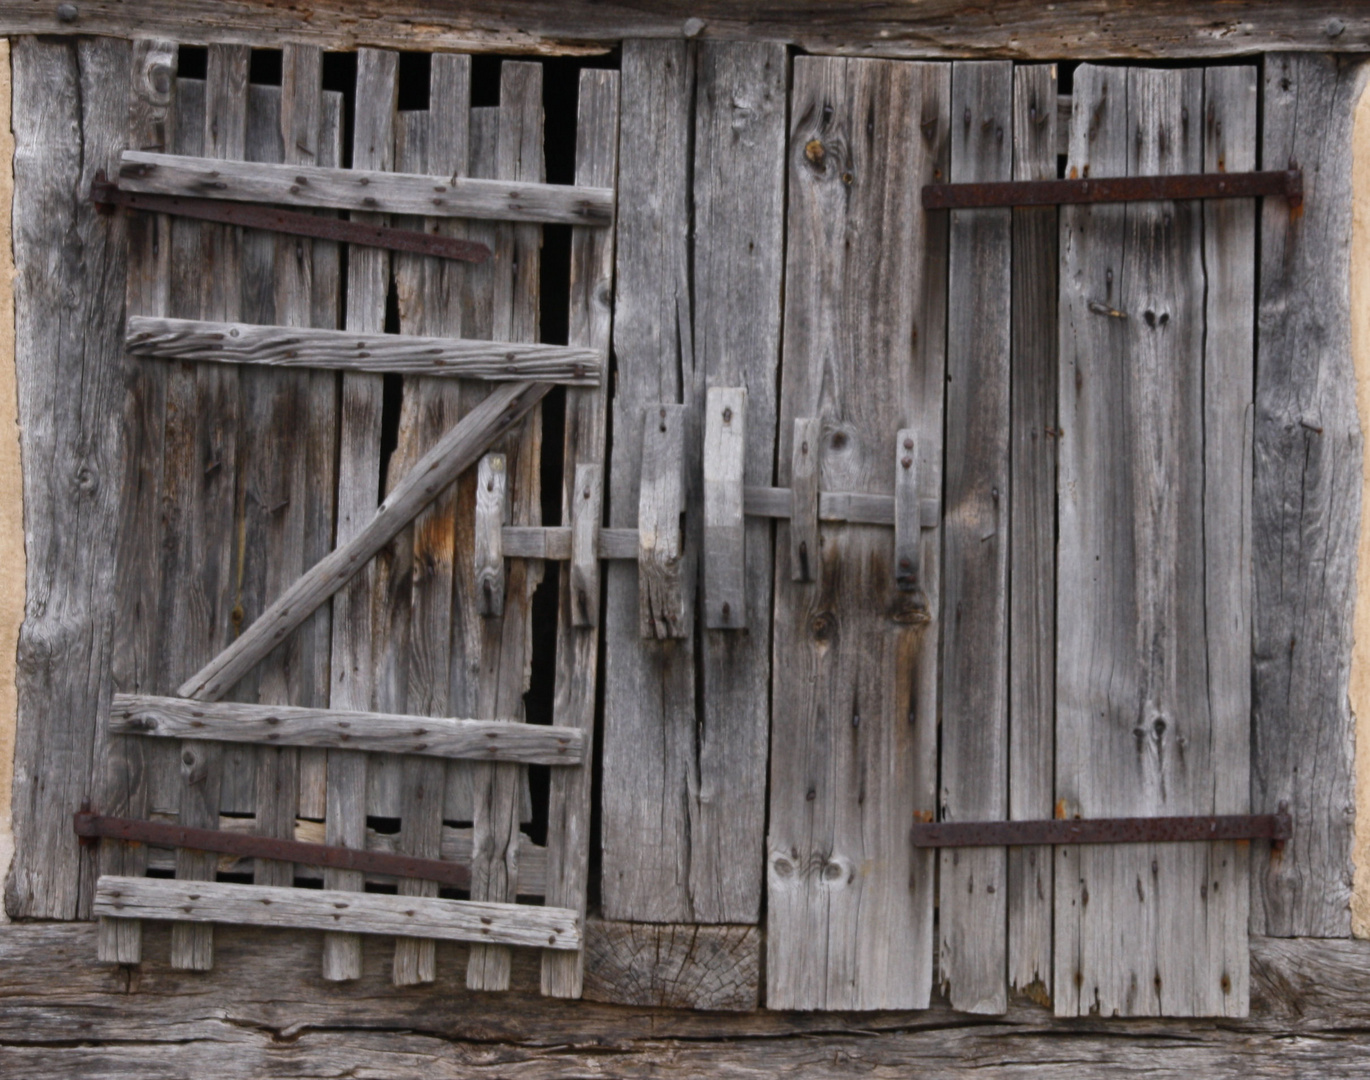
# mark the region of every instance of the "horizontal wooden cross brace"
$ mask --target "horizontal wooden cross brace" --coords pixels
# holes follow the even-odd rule
[[[602,355],[590,348],[389,334],[366,334],[335,330],[139,316],[128,317],[125,346],[133,354],[171,360],[234,363],[293,368],[310,368],[507,381],[531,380],[577,386],[598,386],[603,368]]]
[[[392,172],[222,160],[128,150],[120,158],[119,187],[129,191],[386,214],[487,219],[522,222],[601,226],[613,224],[615,191],[605,188],[464,178],[450,178]]]
[[[438,939],[578,951],[582,943],[578,913],[563,908],[339,891],[102,875],[97,881],[93,912],[100,917],[232,924]]]
[[[455,719],[230,702],[202,702],[184,698],[114,694],[109,727],[113,734],[341,749],[547,765],[580,765],[584,759],[584,734],[580,729],[495,720]]]

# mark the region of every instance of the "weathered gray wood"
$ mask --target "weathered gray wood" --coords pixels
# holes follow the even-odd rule
[[[1008,775],[1008,817],[1016,821],[1051,818],[1054,802],[1056,497],[1056,444],[1058,211],[1052,206],[1013,210],[1012,311],[1012,366],[1010,412]],[[1050,848],[1024,847],[1008,850],[1008,981],[1010,989],[1046,1002],[1051,994],[1053,863]],[[1017,180],[1057,179],[1058,141],[1068,135],[1069,111],[1062,122],[1059,102],[1055,65],[1019,65],[1014,72],[1013,135],[1013,177]]]
[[[473,464],[491,442],[513,427],[550,389],[550,384],[505,384],[463,418],[414,467],[380,507],[373,509],[370,521],[355,523],[348,533],[339,532],[340,546],[304,574],[223,652],[181,686],[179,694],[205,701],[217,700],[247,670],[313,612],[315,608],[360,576],[366,563],[389,539],[440,493],[444,487]]]
[[[561,520],[570,519],[575,536],[571,572],[560,574],[553,721],[582,731],[588,744],[593,741],[596,713],[599,632],[600,578],[593,547],[588,556],[594,570],[587,571],[584,534],[598,532],[602,517],[607,386],[567,390],[565,397]],[[585,919],[592,831],[592,770],[584,768],[553,771],[549,781],[545,902],[575,910]],[[577,228],[572,233],[568,341],[605,349],[610,339],[614,237],[606,230]],[[613,183],[617,173],[619,72],[589,69],[581,71],[576,136],[576,181],[591,184]],[[579,998],[583,987],[583,952],[544,951],[541,960],[540,989],[545,996]],[[527,878],[527,862],[520,856],[520,887]],[[592,613],[588,627],[578,623],[578,615]],[[588,500],[582,495],[587,484],[594,490]],[[593,509],[577,507],[592,502]]]
[[[159,549],[145,540],[156,533],[162,461],[161,434],[165,416],[165,367],[126,359],[123,448],[126,471],[119,527],[118,580],[110,665],[114,688],[134,692],[150,690],[154,664]],[[129,144],[165,150],[171,145],[177,49],[173,42],[145,39],[132,42]],[[127,225],[128,247],[127,312],[156,314],[167,310],[170,299],[170,219],[165,215],[131,215]],[[117,816],[145,817],[148,795],[141,744],[136,740],[109,738],[103,772],[97,762],[92,779],[103,812]],[[141,955],[141,925],[138,921],[101,919],[98,954],[105,962],[138,963]],[[141,876],[147,862],[146,847],[105,840],[100,844],[100,873]]]
[[[1241,378],[1218,384],[1206,374],[1202,208],[1196,203],[1138,203],[1106,211],[1062,210],[1059,521],[1056,779],[1062,813],[1086,817],[1213,813],[1236,787],[1218,775],[1245,768],[1245,756],[1227,757],[1246,738],[1246,710],[1217,696],[1249,675],[1247,652],[1209,642],[1232,632],[1233,605],[1208,606],[1248,573],[1241,539],[1247,532],[1241,491],[1216,492],[1240,484],[1250,384]],[[1058,1015],[1244,1015],[1248,1003],[1245,866],[1234,845],[1169,844],[1057,848],[1054,1001]],[[1085,67],[1076,70],[1069,168],[1095,176],[1195,172],[1204,166],[1203,72]],[[1254,141],[1253,116],[1232,112],[1222,120]],[[1237,463],[1210,477],[1208,468],[1235,456]]]
[[[116,694],[111,709],[111,730],[122,734],[264,743],[285,746],[317,746],[483,760],[503,760],[535,764],[578,764],[584,760],[584,735],[576,729],[544,725],[526,726],[498,720],[473,720],[322,709],[281,705],[194,701],[180,698]]]
[[[366,536],[376,517],[383,387],[380,375],[343,375],[339,419],[339,444],[335,555]],[[367,710],[374,701],[372,589],[374,573],[363,565],[413,515],[408,513],[352,563],[341,591],[330,590],[318,599],[333,595],[330,706],[336,709]],[[352,161],[355,168],[386,172],[393,166],[393,135],[397,96],[397,54],[365,49],[358,52]],[[354,751],[330,751],[327,762],[326,835],[329,844],[358,847],[365,843],[366,757]],[[383,333],[390,274],[388,252],[355,246],[348,250],[346,329],[352,332]],[[354,934],[325,934],[321,972],[326,980],[344,981],[360,976],[360,941]],[[346,870],[325,873],[325,888],[361,891],[361,876]],[[214,697],[216,688],[209,684],[203,692],[184,696]],[[278,611],[294,590],[289,590],[272,607]],[[253,626],[269,626],[270,609]],[[436,485],[429,494],[430,499],[445,485]],[[241,646],[251,628],[234,643]]]
[[[757,926],[623,923],[591,919],[585,923],[586,1000],[625,1005],[736,1012],[756,1009],[758,1005],[761,933]]]
[[[935,805],[940,532],[924,530],[924,609],[892,577],[893,530],[849,525],[827,530],[813,586],[793,582],[787,525],[780,524],[777,540],[774,666],[786,675],[774,682],[768,851],[767,1006],[775,1009],[926,1007],[932,983],[934,862],[906,843],[914,812],[930,814]],[[946,218],[922,213],[916,203],[921,185],[948,172],[950,72],[945,66],[797,57],[791,113],[784,357],[781,380],[779,483],[788,482],[795,417],[822,417],[819,474],[823,488],[892,494],[889,441],[900,429],[914,430],[924,495],[941,491]]]
[[[921,573],[921,523],[918,479],[915,467],[917,459],[917,443],[913,429],[905,429],[898,432],[895,439],[894,470],[894,528],[895,532],[893,572],[895,583],[902,591],[917,592]]]
[[[437,181],[431,176],[381,171],[355,164],[353,169],[325,169],[298,165],[273,167],[256,163],[226,165],[222,162],[127,150],[120,159],[119,182],[122,189],[151,193],[203,197],[360,212],[455,217],[538,223],[608,226],[613,222],[614,196],[613,188],[593,189],[507,179],[489,180],[459,176]]]
[[[595,564],[604,559],[638,560],[639,555],[638,529],[616,529],[598,528],[597,533],[597,546],[590,550],[588,540],[577,540],[574,527],[556,526],[537,527],[505,526],[501,531],[501,545],[506,557],[575,562],[578,542],[586,552],[585,562],[587,567],[591,561],[591,552],[597,552],[592,559]]]
[[[1289,802],[1299,833],[1258,877],[1253,927],[1275,935],[1348,935],[1354,805],[1352,770],[1353,725],[1347,695],[1364,440],[1352,398],[1348,272],[1350,243],[1352,114],[1361,91],[1361,68],[1323,56],[1271,56],[1263,65],[1262,167],[1285,167],[1292,159],[1305,171],[1304,204],[1293,216],[1280,200],[1266,200],[1261,212],[1253,525],[1255,570],[1252,798],[1256,811]]]
[[[895,58],[993,56],[1024,60],[1246,56],[1265,50],[1365,51],[1370,43],[1370,19],[1357,8],[1330,0],[1291,4],[1245,4],[1236,8],[1222,0],[1138,0],[1117,13],[1105,14],[1094,0],[1062,0],[1050,6],[968,7],[963,0],[929,0],[916,6],[874,7],[860,0],[833,3],[793,0],[760,8],[740,0],[673,0],[640,7],[607,7],[589,0],[485,0],[466,6],[399,0],[363,20],[343,4],[304,13],[262,0],[242,0],[229,9],[208,0],[143,0],[135,10],[109,0],[84,3],[69,22],[57,8],[8,0],[0,6],[0,18],[11,33],[133,35],[154,32],[189,40],[256,44],[264,40],[308,41],[329,48],[350,49],[362,44],[401,49],[484,51],[498,53],[584,54],[609,52],[623,39],[696,37],[784,42],[813,53],[886,56]]]
[[[97,882],[94,909],[100,915],[162,919],[173,918],[276,928],[329,929],[342,925],[351,933],[414,936],[575,950],[582,944],[579,920],[575,912],[557,908],[418,897],[406,897],[205,882],[187,885],[165,880],[124,877],[103,877]]]
[[[508,513],[507,460],[503,454],[491,453],[483,456],[478,465],[474,549],[475,574],[479,613],[486,617],[501,617],[504,612],[505,577],[501,533]]]
[[[161,318],[130,317],[127,329],[127,348],[132,353],[166,359],[216,361],[227,363],[472,378],[500,381],[534,380],[575,385],[594,385],[599,379],[603,361],[593,350],[544,345],[467,341],[459,339],[352,333],[337,330],[274,326],[212,323]]]
[[[603,499],[603,470],[600,464],[576,464],[570,500],[571,532],[569,579],[572,626],[593,627],[598,623],[599,611],[602,503]]]
[[[999,820],[1007,817],[1010,317],[1012,212],[1007,207],[950,211],[947,357],[945,517],[943,547],[943,607],[946,629],[943,643],[939,820],[951,821]],[[1001,1013],[1006,1009],[1006,849],[952,849],[940,852],[939,981],[954,1007],[970,1012]],[[1013,178],[1013,64],[1002,61],[956,63],[952,67],[951,182],[1004,181]]]
[[[819,462],[823,421],[818,417],[795,418],[792,442],[792,458],[790,474],[789,535],[791,576],[794,581],[814,582],[821,555],[818,529],[819,507]]]
[[[669,639],[690,637],[693,617],[691,578],[684,565],[685,461],[686,432],[689,405],[664,404],[644,409],[640,459],[641,465],[638,511],[639,556],[638,569],[640,634],[645,638]]]
[[[521,559],[508,566],[504,615],[479,619],[481,669],[477,678],[478,716],[524,719],[523,700],[529,685],[531,661],[531,606],[533,593],[541,577],[541,566]],[[479,764],[472,770],[473,818],[476,851],[472,863],[471,899],[514,902],[517,894],[519,835],[526,770],[513,764]],[[502,341],[535,341],[539,335],[541,226],[529,224],[501,224],[495,229],[492,338]],[[541,65],[506,61],[501,66],[496,172],[500,181],[538,184],[545,179]],[[506,455],[511,524],[539,525],[541,512],[540,474],[541,410],[533,410],[527,422],[498,448]],[[503,990],[509,986],[511,955],[505,947],[476,945],[467,966],[467,986],[472,989]],[[462,592],[459,602],[470,603],[478,593]],[[458,559],[471,560],[473,553],[459,548]]]
[[[895,501],[892,496],[854,492],[835,492],[819,491],[817,503],[817,520],[822,521],[892,526],[895,522]],[[747,486],[744,490],[744,506],[746,515],[791,519],[793,500],[792,489]],[[918,519],[922,528],[936,528],[941,522],[940,498],[924,495],[918,499]]]
[[[746,388],[710,387],[706,401],[703,471],[704,493],[704,529],[702,553],[703,599],[706,629],[746,629],[748,622],[745,587],[746,577],[743,502],[746,438]]]

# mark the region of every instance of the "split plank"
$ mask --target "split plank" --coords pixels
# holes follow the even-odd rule
[[[580,923],[574,912],[559,908],[427,898],[205,882],[185,884],[166,880],[124,877],[101,877],[97,883],[94,910],[101,915],[129,918],[192,920],[198,924],[227,923],[250,926],[327,930],[345,926],[347,933],[421,937],[561,949],[579,949],[581,942]]]
[[[614,221],[614,189],[528,182],[517,178],[487,180],[460,176],[444,178],[377,170],[360,165],[350,169],[329,169],[299,165],[274,166],[258,163],[234,163],[128,150],[121,157],[119,180],[122,189],[154,194],[188,196],[373,213],[470,218],[535,223],[608,226]]]
[[[947,822],[1002,820],[1008,815],[1008,638],[1011,232],[1013,212],[1005,207],[950,211],[947,356],[945,518],[943,532],[943,665],[939,819]],[[1006,1008],[1006,848],[950,849],[940,851],[939,981],[954,1008],[973,1013],[1003,1013]],[[1013,65],[1003,60],[952,64],[951,182],[989,182],[1011,180],[1013,165]]]
[[[116,694],[111,709],[111,730],[121,734],[273,744],[284,746],[310,746],[551,765],[581,764],[584,759],[584,737],[578,730],[545,725],[519,725],[497,720],[471,720],[248,703],[208,703],[178,698]]]
[[[922,556],[925,608],[893,581],[893,530],[851,525],[826,531],[813,585],[793,582],[788,528],[780,524],[776,542],[774,666],[786,676],[774,682],[768,851],[767,1006],[778,1009],[926,1008],[932,986],[934,862],[909,847],[907,830],[915,812],[931,814],[936,796],[940,532],[925,529]],[[914,430],[923,497],[942,490],[946,219],[917,207],[920,185],[947,174],[951,80],[947,66],[799,56],[795,61],[790,140],[786,295],[778,458],[782,486],[788,480],[795,418],[821,417],[820,487],[893,496],[889,443],[900,429]]]
[[[563,446],[562,521],[571,520],[575,536],[571,569],[559,577],[553,723],[582,731],[588,746],[593,744],[596,717],[599,644],[600,575],[596,553],[585,536],[598,534],[602,515],[608,386],[573,389],[566,391]],[[554,770],[549,781],[545,903],[573,909],[585,920],[592,839],[592,769]],[[612,320],[613,236],[607,231],[578,227],[572,231],[568,341],[607,350]],[[587,68],[580,74],[576,142],[576,181],[583,183],[612,183],[616,175],[619,128],[619,72]],[[584,952],[543,951],[539,986],[545,996],[577,999],[583,991]],[[521,854],[519,883],[524,889],[530,868]],[[583,494],[588,485],[593,488],[589,500]]]
[[[531,380],[578,385],[597,384],[603,368],[601,355],[592,350],[550,345],[506,343],[388,334],[356,334],[337,330],[140,317],[128,319],[127,348],[134,354],[173,360],[373,372],[378,373],[456,377],[498,381]]]

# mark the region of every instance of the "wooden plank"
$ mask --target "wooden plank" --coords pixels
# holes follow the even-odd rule
[[[118,182],[123,189],[157,194],[204,197],[356,212],[469,218],[536,223],[607,226],[613,222],[614,196],[613,188],[585,188],[506,179],[489,180],[459,176],[437,181],[432,176],[383,171],[355,165],[353,169],[329,169],[299,165],[273,167],[257,163],[226,165],[222,162],[127,150],[121,157]]]
[[[362,574],[366,562],[449,483],[473,464],[492,442],[513,427],[544,396],[551,385],[514,383],[500,387],[452,428],[412,469],[364,525],[359,521],[345,534],[340,531],[340,546],[302,575],[234,643],[178,688],[180,695],[206,701],[217,700],[239,677],[307,618],[314,609]]]
[[[1370,41],[1370,16],[1335,0],[1234,7],[1223,0],[1137,0],[1118,19],[1102,13],[1096,0],[1062,0],[1050,6],[1017,6],[1011,9],[967,7],[963,0],[928,0],[915,6],[877,7],[855,0],[833,3],[793,0],[760,8],[735,0],[671,0],[642,7],[606,7],[591,0],[483,0],[470,6],[436,8],[418,0],[399,0],[362,22],[341,4],[303,14],[264,0],[241,0],[230,9],[208,0],[141,0],[135,11],[107,1],[83,4],[70,22],[56,7],[36,7],[20,0],[0,3],[0,18],[13,34],[103,34],[126,38],[155,32],[187,40],[256,43],[266,40],[306,41],[333,49],[353,49],[360,44],[399,49],[579,55],[611,52],[623,39],[694,37],[785,42],[809,53],[918,58],[996,57],[1025,60],[1247,56],[1266,50],[1366,51]]]
[[[902,590],[912,592],[918,591],[921,572],[921,524],[918,479],[915,467],[917,456],[917,441],[911,428],[896,433],[894,471],[894,525],[895,533],[893,573],[896,585]]]
[[[757,926],[623,923],[591,919],[585,925],[586,982],[585,997],[589,1000],[624,1005],[734,1012],[754,1010],[758,1005],[761,933]]]
[[[639,613],[640,635],[645,638],[669,639],[691,637],[693,618],[692,578],[685,565],[683,516],[685,512],[685,449],[688,405],[664,404],[644,409],[638,513],[639,556],[638,561]]]
[[[574,561],[576,549],[574,527],[533,527],[505,526],[501,532],[503,549],[506,557],[566,561]],[[606,559],[637,560],[639,555],[638,529],[617,529],[599,528],[596,561]]]
[[[895,500],[892,496],[857,492],[839,492],[819,491],[817,502],[817,521],[893,526],[895,522]],[[744,490],[744,506],[746,515],[792,519],[793,494],[791,488],[776,488],[748,486]],[[918,498],[918,520],[922,528],[936,528],[941,522],[940,498],[925,495]],[[796,440],[796,445],[802,445],[803,440]]]
[[[151,691],[155,659],[155,617],[158,610],[158,547],[145,541],[157,531],[161,477],[166,368],[126,358],[123,452],[127,467],[119,526],[118,585],[110,662],[113,687],[130,692]],[[177,47],[172,41],[143,39],[132,42],[129,144],[163,150],[171,147]],[[170,218],[160,215],[136,215],[127,221],[128,255],[127,312],[156,314],[167,311],[170,299]],[[147,811],[148,790],[140,741],[113,737],[108,741],[103,774],[95,770],[99,806],[114,816],[143,817]],[[132,920],[100,920],[98,956],[108,962],[137,963],[141,958],[141,924]],[[146,867],[146,848],[105,840],[100,845],[99,872],[140,877]]]
[[[1351,194],[1352,115],[1360,94],[1360,67],[1312,55],[1273,57],[1263,63],[1262,165],[1297,161],[1307,184],[1301,213],[1292,216],[1273,199],[1261,211],[1253,520],[1254,574],[1253,808],[1262,811],[1288,801],[1299,832],[1257,881],[1253,928],[1275,935],[1348,935],[1354,792],[1352,769],[1353,722],[1347,696],[1361,483],[1362,433],[1349,387],[1353,386],[1348,283]]]
[[[1008,818],[1015,820],[1047,820],[1054,812],[1057,363],[1058,344],[1057,313],[1058,215],[1054,207],[1013,210],[1012,341],[1010,416],[1008,775]],[[1008,850],[1008,981],[1010,989],[1045,1001],[1051,998],[1053,862],[1050,848],[1028,847]],[[1059,140],[1068,134],[1069,111],[1061,122],[1055,65],[1019,65],[1014,71],[1013,174],[1016,180],[1056,179]]]
[[[588,744],[593,742],[596,715],[599,636],[596,626],[600,600],[599,566],[590,551],[593,573],[587,573],[584,534],[597,531],[601,524],[607,387],[569,390],[565,394],[561,520],[570,519],[577,537],[570,574],[562,573],[559,580],[556,665],[553,707],[553,723],[581,730]],[[555,770],[549,780],[545,902],[575,910],[585,920],[592,839],[592,769]],[[579,228],[572,231],[568,339],[572,343],[606,349],[610,338],[614,237],[609,231]],[[584,184],[613,183],[617,173],[619,72],[587,69],[580,74],[576,142],[576,180]],[[545,996],[579,998],[583,987],[583,952],[544,951],[541,958],[540,989]],[[528,862],[520,856],[520,888],[528,878]],[[577,620],[592,605],[596,616],[583,625]],[[587,481],[595,488],[589,501],[582,494]],[[593,502],[593,511],[576,507]]]
[[[819,457],[822,434],[822,422],[820,417],[795,418],[792,442],[792,459],[790,475],[789,534],[791,575],[794,581],[813,582],[821,555],[818,527],[819,493]]]
[[[787,675],[774,683],[768,852],[767,1007],[833,1010],[926,1007],[932,983],[934,863],[907,845],[907,823],[935,807],[940,532],[925,529],[922,556],[926,610],[897,588],[891,574],[893,531],[852,525],[826,531],[814,586],[793,582],[788,529],[782,522],[777,537],[774,666]],[[790,139],[785,324],[778,457],[787,483],[794,419],[821,416],[820,477],[823,488],[893,494],[888,441],[899,430],[913,429],[919,454],[916,469],[927,494],[942,490],[946,218],[916,208],[920,185],[948,172],[950,71],[946,66],[802,57],[795,59]]]
[[[339,417],[339,445],[335,556],[368,535],[381,513],[376,512],[383,397],[381,376],[350,374],[343,376]],[[333,595],[330,706],[336,709],[367,710],[373,705],[372,636],[372,571],[363,565],[413,514],[407,513],[349,566],[348,578],[318,597],[320,602]],[[397,97],[397,54],[365,49],[358,51],[352,159],[355,168],[386,172],[393,164],[393,134]],[[366,757],[361,753],[333,750],[327,760],[326,843],[345,846],[362,846],[365,834]],[[390,275],[388,251],[352,246],[348,252],[346,327],[351,332],[383,333]],[[345,981],[360,975],[360,941],[354,934],[325,934],[321,972],[326,980]],[[341,870],[325,874],[325,888],[359,891],[364,887],[359,875]],[[267,627],[273,610],[291,610],[297,589],[290,589],[252,627]],[[182,696],[218,697],[216,685],[199,682],[205,689]],[[240,647],[251,632],[251,628],[234,643]],[[314,565],[314,571],[330,562],[328,558]]]
[[[491,453],[483,456],[478,465],[474,555],[478,610],[483,617],[498,617],[504,614],[505,572],[501,535],[508,512],[507,459],[503,454]]]
[[[499,381],[535,380],[572,385],[595,385],[600,379],[602,356],[592,350],[533,344],[497,343],[446,338],[351,333],[337,330],[235,323],[231,324],[132,316],[128,321],[127,348],[135,354],[166,359],[213,361],[225,363],[471,378]]]
[[[947,338],[946,461],[943,587],[946,634],[943,638],[940,821],[998,820],[1007,817],[1010,313],[1012,212],[1005,208],[950,211],[948,334]],[[1006,849],[945,849],[940,853],[939,980],[954,1007],[970,1012],[1001,1013],[1006,1009]],[[951,182],[1011,180],[1013,164],[1013,67],[1010,62],[958,62],[952,66]]]
[[[569,510],[572,517],[569,577],[572,622],[573,626],[592,627],[597,625],[599,616],[601,525],[603,498],[603,470],[600,464],[577,464],[571,493]]]
[[[518,560],[508,567],[504,615],[480,620],[482,669],[477,679],[478,716],[524,719],[523,700],[529,685],[531,661],[531,606],[533,593],[541,578],[541,566]],[[517,892],[520,821],[527,773],[518,765],[480,763],[472,771],[476,855],[473,860],[471,899],[514,902]],[[541,226],[526,224],[501,224],[496,228],[493,249],[494,286],[492,338],[502,341],[534,341],[539,335]],[[507,183],[540,183],[545,179],[541,65],[506,61],[501,65],[496,176]],[[521,429],[511,432],[501,450],[506,455],[511,524],[539,525],[541,512],[540,474],[541,414],[535,409]],[[507,990],[511,959],[507,948],[479,944],[473,948],[467,969],[467,984],[470,989]],[[472,553],[460,549],[457,558],[471,558]],[[472,594],[463,592],[459,601],[469,603]]]
[[[1247,721],[1214,696],[1241,676],[1223,665],[1247,665],[1246,651],[1210,647],[1209,635],[1229,634],[1227,605],[1215,624],[1206,603],[1246,575],[1241,494],[1214,496],[1226,482],[1207,475],[1209,464],[1237,457],[1227,476],[1240,472],[1249,395],[1239,380],[1224,386],[1206,377],[1202,207],[1194,203],[1138,203],[1087,218],[1062,210],[1061,370],[1056,794],[1065,815],[1087,817],[1215,813],[1223,785],[1218,773],[1246,766],[1221,756],[1244,738]],[[1235,845],[1168,844],[1057,848],[1054,1001],[1058,1015],[1242,1015],[1247,1008],[1246,903]],[[1203,72],[1081,68],[1076,71],[1070,167],[1094,176],[1193,172],[1203,167]],[[1125,317],[1092,312],[1090,300]],[[1254,114],[1247,115],[1247,137],[1254,141]],[[1226,542],[1204,543],[1210,528]],[[1205,414],[1225,417],[1214,431]],[[1243,127],[1239,113],[1222,120]]]
[[[275,744],[282,746],[315,746],[481,760],[496,760],[548,765],[579,764],[584,760],[584,738],[579,730],[546,725],[517,725],[501,720],[473,720],[263,704],[198,702],[181,698],[116,694],[111,709],[111,730],[123,734]]]
[[[706,629],[743,629],[747,627],[745,545],[743,502],[746,438],[746,388],[709,388],[705,416],[703,472],[704,476],[703,599]]]
[[[343,925],[349,933],[431,937],[441,939],[578,950],[582,940],[577,915],[567,909],[418,897],[405,897],[208,882],[186,885],[166,880],[124,877],[103,877],[96,883],[95,912],[105,915],[273,927],[328,930]]]

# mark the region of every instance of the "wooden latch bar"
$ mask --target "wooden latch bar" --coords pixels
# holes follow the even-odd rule
[[[1302,170],[1294,168],[1287,170],[1082,179],[928,184],[922,188],[922,204],[925,209],[1044,206],[1096,203],[1275,196],[1285,198],[1291,209],[1302,205]]]
[[[1159,842],[1191,842],[1263,839],[1283,841],[1292,837],[1292,820],[1286,809],[1274,814],[1120,818],[1102,819],[1061,819],[1014,821],[913,823],[910,840],[915,848],[1057,845]]]
[[[743,629],[747,627],[744,503],[747,389],[714,387],[707,390],[703,468],[704,493],[703,592],[705,627],[711,629]]]

